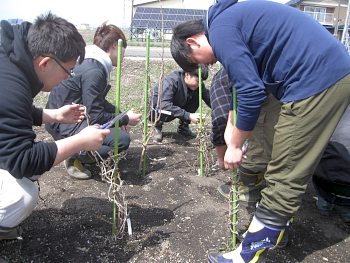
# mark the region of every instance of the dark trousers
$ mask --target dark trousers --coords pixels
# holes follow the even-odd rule
[[[104,158],[108,157],[108,152],[114,148],[115,142],[115,128],[113,127],[114,128],[110,128],[111,133],[105,137],[103,141],[103,145],[102,146],[97,152]],[[127,150],[130,144],[130,138],[129,134],[120,129],[118,131],[118,151],[119,153],[124,150]]]

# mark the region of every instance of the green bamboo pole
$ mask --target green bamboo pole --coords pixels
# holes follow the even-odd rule
[[[232,204],[233,204],[232,208],[233,212],[232,221],[233,222],[232,231],[233,235],[232,236],[232,246],[235,247],[236,245],[236,233],[237,213],[237,188],[237,170],[236,168],[233,172],[233,187]],[[237,113],[237,95],[236,90],[237,89],[233,88],[233,100],[234,104],[233,109],[233,121],[234,127],[236,127]]]
[[[115,108],[116,106],[116,116],[119,114],[120,110],[119,106],[120,98],[120,81],[121,71],[122,51],[122,47],[123,43],[122,39],[118,39],[118,51],[117,70],[117,74],[116,95],[116,103]],[[119,125],[119,121],[118,120],[115,124],[115,147],[114,151],[115,157],[115,165],[117,166],[118,155],[118,142],[119,128],[118,130]],[[116,217],[117,207],[114,201],[113,203],[113,219],[112,232],[112,236],[115,236],[116,232]],[[116,167],[115,171],[114,172],[114,182],[118,184],[118,167]]]
[[[202,83],[201,68],[201,64],[198,64],[198,69],[199,87],[199,100],[200,118],[200,131],[199,138],[201,138],[202,134]],[[200,174],[202,178],[203,176],[203,160],[202,143],[200,143]]]
[[[144,136],[143,134],[144,138],[143,142],[145,145],[147,138],[146,139],[147,134],[147,112],[148,92],[148,88],[149,68],[149,51],[150,37],[150,33],[149,31],[147,35],[146,50],[146,67],[145,82],[145,86],[144,95],[145,93],[144,100]],[[145,176],[146,156],[146,152],[144,152],[143,157],[143,176]]]

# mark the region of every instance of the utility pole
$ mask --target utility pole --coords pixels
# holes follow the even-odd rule
[[[125,1],[127,0],[124,0],[123,13],[122,28],[124,31],[126,28],[126,24],[125,9]]]
[[[134,4],[134,0],[130,0],[132,1],[131,8],[131,22],[133,18],[133,12]]]
[[[339,16],[340,10],[341,0],[339,0],[338,7],[337,16],[336,23],[334,31],[334,38],[335,36],[338,40],[338,34],[339,20]]]
[[[343,31],[342,38],[341,42],[344,44],[349,53],[350,53],[350,47],[349,30],[349,25],[350,11],[349,7],[350,3],[350,0],[348,2],[346,17]]]

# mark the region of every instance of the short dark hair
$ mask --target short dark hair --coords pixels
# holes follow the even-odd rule
[[[79,63],[83,62],[85,55],[85,49],[86,43],[81,35],[73,24],[62,18],[54,15],[49,11],[49,13],[38,16],[34,23],[30,28],[27,35],[28,41],[28,48],[33,60],[41,56],[46,56],[51,55],[57,58],[63,62],[67,62],[79,57]]]
[[[201,65],[201,75],[202,81],[206,80],[208,77],[208,73],[209,71],[207,66],[203,64],[199,64]],[[191,72],[188,73],[192,76],[196,76],[199,77],[198,72],[198,64],[194,64],[197,66],[196,70],[195,70]]]
[[[173,34],[171,42],[171,53],[174,59],[177,63],[183,70],[187,72],[191,72],[195,71],[198,66],[198,64],[191,62],[189,56],[192,52],[191,47],[187,43],[187,38],[191,37],[195,35],[203,34],[205,30],[202,23],[202,19],[195,20],[189,20],[181,23],[176,26],[173,30]]]
[[[118,42],[119,39],[122,39],[123,43],[123,47],[126,48],[127,44],[125,36],[121,29],[116,26],[111,24],[107,25],[107,21],[106,21],[99,27],[97,29],[94,36],[94,44],[96,45],[106,52],[107,52],[111,45]]]

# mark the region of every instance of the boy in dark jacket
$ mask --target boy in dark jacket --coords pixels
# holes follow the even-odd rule
[[[115,117],[115,106],[108,102],[105,98],[111,86],[108,84],[108,78],[113,66],[117,66],[118,58],[118,40],[123,39],[122,57],[127,46],[126,39],[124,33],[115,25],[107,25],[106,22],[96,30],[94,37],[94,45],[86,47],[85,61],[80,65],[77,65],[74,70],[75,76],[63,82],[51,92],[46,108],[50,109],[72,104],[83,104],[86,108],[87,117],[80,124],[68,124],[50,123],[45,126],[48,131],[56,140],[75,135],[82,129],[88,125],[103,124],[111,120]],[[84,163],[92,163],[95,159],[86,152],[79,152],[64,161],[64,163],[69,175],[77,179],[89,179],[92,175],[90,171],[83,166]],[[130,137],[128,133],[130,129],[130,125],[135,126],[140,120],[142,114],[137,114],[130,110],[119,122],[120,129],[118,132],[118,152],[125,150],[129,147],[130,141]],[[115,127],[110,127],[110,134],[105,137],[102,147],[97,151],[102,158],[108,157],[108,152],[114,148],[115,144]]]
[[[227,148],[224,159],[225,169],[236,170],[242,162],[242,147],[256,123],[268,89],[282,104],[275,132],[271,157],[265,176],[267,187],[262,190],[262,198],[244,240],[236,251],[222,255],[215,253],[209,255],[210,262],[246,262],[255,261],[264,262],[268,248],[279,246],[286,229],[292,220],[301,203],[301,198],[329,140],[338,123],[349,104],[350,98],[350,57],[345,47],[315,20],[303,12],[292,7],[269,1],[254,1],[218,0],[216,4],[212,5],[202,21],[194,20],[185,22],[175,27],[171,45],[171,51],[174,58],[184,70],[189,71],[197,67],[197,63],[210,64],[221,62],[237,90],[238,112],[236,127],[233,127],[233,108],[231,103],[229,117],[225,133]]]
[[[153,140],[157,142],[162,142],[162,126],[164,122],[169,122],[177,118],[179,119],[179,126],[177,132],[180,134],[194,138],[198,135],[189,129],[189,125],[191,121],[196,124],[200,121],[200,113],[195,113],[199,106],[199,92],[198,88],[199,86],[198,67],[191,72],[186,72],[182,70],[177,70],[171,73],[163,79],[162,84],[161,98],[160,99],[159,82],[155,87],[152,94],[153,100],[150,109],[150,114],[149,118],[151,122],[157,121],[155,126]],[[206,104],[210,107],[210,99],[209,92],[205,87],[204,83],[202,83],[202,98]],[[202,64],[201,71],[201,76],[203,81],[208,78],[208,67]]]
[[[341,208],[341,218],[343,222],[348,223],[350,222],[350,138],[349,134],[350,126],[350,106],[348,108],[340,121],[325,150],[320,162],[315,171],[313,177],[313,183],[315,188],[319,195],[317,203],[317,207],[321,210],[323,214],[329,215],[335,205],[339,205]]]
[[[109,130],[100,130],[95,127],[88,127],[75,136],[67,139],[47,143],[35,141],[36,136],[32,126],[50,122],[71,123],[79,123],[84,118],[82,109],[77,105],[68,105],[58,109],[38,109],[32,103],[34,98],[41,90],[50,91],[62,81],[70,76],[78,58],[80,63],[83,61],[85,53],[85,42],[74,26],[62,18],[49,14],[39,16],[33,25],[28,22],[24,22],[20,25],[12,26],[6,21],[1,21],[0,72],[0,88],[2,96],[0,96],[0,239],[18,238],[22,232],[19,224],[30,215],[36,204],[38,197],[38,188],[32,181],[37,179],[44,173],[76,152],[83,150],[92,151],[99,149],[105,136],[109,134]]]

